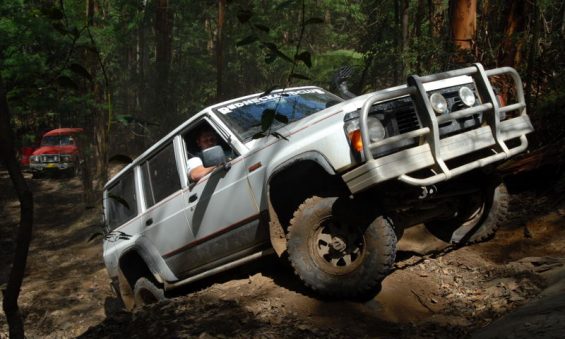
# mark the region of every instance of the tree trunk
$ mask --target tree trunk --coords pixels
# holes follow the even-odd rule
[[[152,17],[149,13],[153,13],[148,7],[147,0],[144,0],[144,5],[141,10],[143,15],[143,20],[138,30],[137,75],[137,84],[139,116],[142,120],[149,121],[153,118],[151,105],[153,101],[154,93],[151,93],[152,86],[147,85],[150,79],[148,74],[149,66],[149,49],[147,41],[148,37],[148,31],[150,27]],[[145,143],[145,139],[136,137],[136,141]],[[146,147],[142,147],[143,150]]]
[[[429,33],[430,37],[438,38],[441,36],[442,28],[443,23],[441,19],[442,16],[439,14],[437,8],[440,7],[442,0],[428,0],[428,6],[429,24],[430,22],[429,29]]]
[[[424,18],[425,14],[425,5],[424,0],[418,0],[417,11],[416,16],[414,22],[414,35],[417,39],[421,39],[422,32],[421,28],[422,24],[422,19]],[[419,74],[421,73],[422,55],[418,52],[416,59],[416,73]],[[418,45],[421,46],[421,44]]]
[[[81,174],[81,179],[83,186],[83,200],[87,206],[94,206],[96,198],[93,187],[93,179],[95,170],[93,149],[94,133],[89,127],[93,124],[92,117],[97,113],[93,112],[90,112],[85,119],[85,134],[80,141],[81,152],[80,153],[82,169]],[[88,71],[94,80],[86,85],[84,89],[85,94],[92,92],[94,89],[95,83],[97,76],[97,64],[96,57],[91,53],[87,51],[84,55],[85,65]],[[94,10],[95,12],[94,0],[86,0],[85,17],[85,24],[90,28],[94,23]]]
[[[10,338],[25,338],[23,322],[18,305],[18,299],[25,272],[29,247],[31,241],[33,224],[33,196],[20,170],[19,165],[14,152],[13,135],[10,125],[10,113],[6,97],[6,91],[1,76],[0,78],[0,156],[4,161],[8,169],[10,177],[17,193],[20,204],[20,223],[17,231],[16,242],[16,246],[9,278],[6,287],[2,292],[3,296],[3,308],[9,328],[9,332]]]
[[[541,26],[540,9],[538,4],[534,2],[532,5],[533,6],[531,28],[534,31],[531,33],[532,37],[529,46],[530,49],[528,55],[526,79],[525,99],[528,106],[528,111],[534,111],[534,109],[537,105],[537,100],[540,95],[535,95],[535,100],[531,100],[534,89],[534,81],[535,73],[539,74],[540,70],[543,70],[543,65],[536,65],[538,58],[538,49],[540,37]],[[516,64],[520,60],[515,60]],[[539,83],[539,79],[535,82]]]
[[[451,10],[451,25],[454,44],[458,49],[467,50],[471,50],[476,32],[476,18],[477,0],[454,0],[452,3],[453,7]]]
[[[409,44],[409,0],[405,0],[402,2],[401,17],[401,32],[402,36],[401,47],[402,55],[407,51]],[[402,62],[402,74],[404,78],[407,76],[407,69],[406,65],[405,58],[401,58]]]
[[[408,48],[409,42],[409,0],[404,0],[402,4],[402,50],[404,51]]]
[[[565,35],[565,6],[561,6],[561,8],[562,12],[560,16],[561,18],[560,34],[563,35]]]
[[[109,92],[109,86],[108,79],[101,56],[98,51],[94,56],[91,52],[85,59],[87,67],[93,79],[88,89],[95,99],[97,104],[92,110],[92,129],[87,129],[89,140],[83,143],[82,155],[84,160],[83,173],[83,177],[85,201],[87,208],[92,208],[98,205],[100,195],[107,178],[107,149],[108,137],[109,117],[111,113],[111,98]],[[95,24],[94,17],[97,11],[97,7],[93,5],[94,0],[87,0],[87,4],[86,21],[88,25],[88,32],[92,45],[97,46],[96,42],[90,32],[90,28]],[[97,75],[101,74],[104,80],[102,86],[97,80]]]
[[[434,36],[435,13],[433,0],[428,0],[428,11],[429,31],[429,36],[432,37]]]
[[[455,58],[456,63],[463,63],[471,60],[465,60],[472,56],[472,50],[476,34],[476,24],[477,0],[452,0],[450,3],[450,23],[452,34],[453,43],[457,51]]]
[[[169,0],[158,0],[156,4],[155,21],[156,45],[156,75],[155,90],[156,98],[152,111],[154,116],[159,116],[164,114],[166,116],[171,114],[171,104],[172,96],[170,92],[169,79],[170,68],[172,56],[172,36],[173,18],[172,11],[170,7]],[[166,129],[170,126],[161,126]]]
[[[421,34],[422,19],[424,18],[425,14],[425,5],[424,0],[418,0],[416,16],[414,20],[414,28],[413,32],[415,37],[420,38]]]
[[[523,41],[517,39],[518,34],[524,31],[526,24],[526,13],[531,10],[526,2],[518,1],[514,1],[507,5],[511,6],[509,7],[506,25],[504,32],[504,36],[498,56],[499,66],[514,66],[520,63],[521,59],[521,49]]]
[[[394,38],[395,40],[395,47],[400,55],[401,53],[401,48],[402,42],[399,36],[401,36],[400,10],[400,6],[399,1],[394,1],[394,16],[396,31],[400,34],[395,34]],[[399,77],[400,70],[402,63],[396,60],[394,68],[393,81],[395,84],[399,83]]]
[[[223,28],[225,20],[225,12],[226,0],[218,0],[218,21],[217,32],[216,55],[217,81],[216,99],[222,99],[224,94],[223,91],[223,68],[224,64],[223,49]]]
[[[89,207],[94,207],[100,204],[98,198],[103,190],[104,185],[107,180],[107,169],[108,147],[108,116],[110,112],[107,112],[103,109],[97,110],[94,128],[95,142],[95,155],[96,173],[94,177],[95,180],[93,185],[95,197],[94,201],[95,205]],[[105,108],[111,111],[111,98],[108,89],[104,90],[97,86],[97,90],[95,92],[96,97],[101,99]]]
[[[151,121],[151,112],[149,104],[151,103],[151,96],[149,92],[147,84],[148,54],[148,50],[146,40],[146,33],[149,26],[149,22],[150,18],[147,7],[146,0],[143,0],[143,7],[140,7],[138,15],[141,15],[143,19],[137,30],[134,66],[133,78],[135,82],[135,88],[134,92],[135,98],[135,117],[144,121]],[[145,149],[147,138],[144,134],[148,133],[144,129],[139,131],[139,125],[133,128],[135,132],[133,137],[133,141],[128,137],[118,136],[115,130],[110,134],[111,144],[116,140],[127,140],[128,143],[134,142],[137,149]],[[130,149],[129,144],[127,149]]]

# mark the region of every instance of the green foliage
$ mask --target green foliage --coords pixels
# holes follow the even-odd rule
[[[57,126],[87,126],[110,107],[115,116],[132,117],[152,126],[148,144],[206,106],[217,101],[218,1],[171,0],[169,10],[171,23],[170,62],[167,66],[166,111],[155,108],[159,92],[155,86],[163,75],[157,66],[156,48],[159,35],[155,1],[120,0],[97,2],[97,11],[90,29],[85,28],[86,16],[84,2],[64,0],[35,2],[14,0],[0,2],[0,71],[6,82],[15,125],[22,134]],[[309,84],[326,87],[337,69],[345,65],[353,66],[352,90],[357,94],[405,82],[407,74],[427,74],[455,67],[451,62],[454,51],[449,40],[449,1],[408,1],[407,41],[402,41],[400,2],[389,0],[360,1],[342,0],[270,0],[227,1],[222,43],[223,99],[280,87]],[[522,62],[517,65],[534,97],[549,89],[555,94],[563,90],[563,35],[563,4],[559,0],[537,1],[538,10],[526,14],[526,26],[514,39],[517,45],[524,46]],[[479,2],[477,21],[478,28],[473,57],[488,67],[496,67],[507,20],[508,1]],[[92,93],[98,87],[108,91],[106,99]],[[543,27],[535,33],[536,17]],[[274,121],[276,113],[264,119]]]
[[[328,87],[330,80],[334,75],[339,66],[348,65],[359,71],[363,68],[364,55],[354,50],[339,49],[337,50],[332,50],[322,53],[313,56],[313,65],[311,73],[313,77],[312,81],[317,84],[321,85],[323,87]]]
[[[73,91],[77,89],[75,76],[87,77],[89,73],[80,66],[79,61],[73,61],[72,50],[77,38],[80,34],[77,29],[70,29],[66,25],[62,11],[45,3],[36,5],[21,1],[0,2],[0,71],[7,84],[7,94],[13,114],[13,121],[22,142],[28,140],[40,130],[61,125],[62,120],[80,117],[81,109],[87,100],[82,100],[73,107],[69,107],[74,100],[67,100],[69,95],[74,96]]]

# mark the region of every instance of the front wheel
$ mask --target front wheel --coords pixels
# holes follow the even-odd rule
[[[396,250],[396,237],[394,231],[389,222],[382,217],[377,218],[369,225],[345,225],[338,223],[332,215],[332,207],[337,198],[327,198],[313,197],[306,200],[296,211],[289,227],[287,248],[290,262],[296,273],[307,286],[320,294],[335,297],[371,297],[380,291],[381,283],[391,269],[394,262]]]
[[[166,300],[163,290],[155,285],[152,281],[144,277],[141,277],[136,281],[133,292],[134,292],[135,306],[141,306],[150,304],[155,303]]]
[[[441,220],[434,220],[425,224],[428,231],[443,241],[461,245],[479,242],[485,240],[494,234],[498,227],[503,223],[507,216],[509,207],[509,195],[504,184],[501,183],[497,186],[486,186],[479,192],[470,196],[464,197],[461,202],[457,214],[450,218]]]

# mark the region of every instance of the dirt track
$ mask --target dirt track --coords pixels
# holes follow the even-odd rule
[[[80,183],[75,179],[53,179],[49,180],[29,180],[35,193],[36,221],[27,274],[20,299],[28,337],[193,337],[206,338],[239,337],[328,337],[333,338],[366,337],[458,337],[462,336],[555,337],[565,332],[565,279],[565,204],[560,186],[549,185],[539,192],[525,191],[512,197],[512,216],[491,241],[455,250],[434,239],[419,226],[409,230],[400,245],[395,270],[384,282],[383,290],[375,299],[363,302],[320,300],[304,288],[289,267],[275,258],[268,258],[191,286],[173,300],[139,310],[132,314],[120,310],[109,288],[107,275],[102,264],[100,237],[88,243],[90,236],[98,231],[95,225],[98,218],[94,210],[85,210],[81,202]],[[3,221],[0,227],[0,261],[7,263],[13,246],[12,237],[20,210],[6,172],[0,170],[0,211]],[[0,313],[0,337],[8,335],[4,315]],[[8,266],[0,267],[0,285],[5,283]],[[543,317],[535,316],[546,311]]]

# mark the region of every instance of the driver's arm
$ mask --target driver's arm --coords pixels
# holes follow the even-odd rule
[[[203,177],[213,171],[216,167],[204,167],[200,158],[198,157],[193,157],[187,161],[187,175],[190,181],[195,182],[199,181]]]
[[[190,171],[190,178],[193,182],[197,182],[198,181],[203,177],[210,173],[211,172],[216,168],[214,167],[209,167],[199,166]]]

